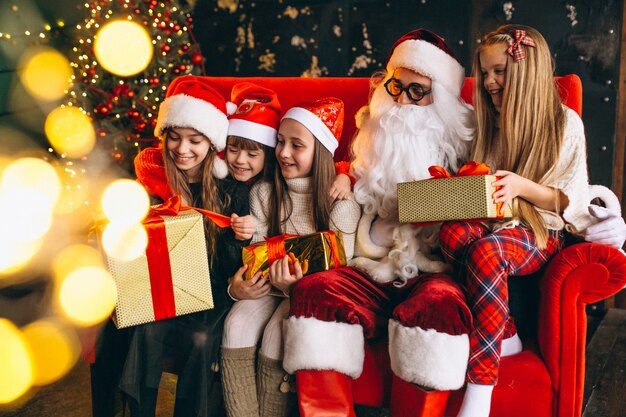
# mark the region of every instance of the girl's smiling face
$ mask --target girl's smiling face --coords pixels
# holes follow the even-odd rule
[[[201,165],[207,155],[212,149],[212,144],[208,138],[193,128],[182,128],[176,127],[170,129],[167,134],[166,143],[167,151],[178,169],[186,172],[187,176],[190,181],[197,181],[200,177],[200,171]]]
[[[258,175],[263,170],[265,161],[265,151],[260,147],[256,149],[245,149],[242,147],[235,145],[229,143],[226,148],[225,157],[229,171],[233,178],[239,181],[246,182]]]
[[[481,72],[483,77],[483,86],[489,94],[496,109],[499,111],[502,104],[505,81],[506,74],[507,58],[506,50],[509,46],[504,43],[497,43],[483,47],[480,53]]]
[[[278,163],[281,169],[282,174],[285,179],[302,178],[310,176],[312,168],[315,145],[315,138],[311,132],[302,124],[295,120],[287,118],[282,120],[279,129],[276,148],[275,152]]]

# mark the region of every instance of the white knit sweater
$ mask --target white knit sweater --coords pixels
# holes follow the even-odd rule
[[[560,190],[570,201],[562,214],[535,207],[542,217],[548,229],[555,230],[562,230],[567,226],[568,231],[575,233],[582,231],[597,221],[589,214],[588,209],[591,199],[589,191],[587,163],[586,140],[582,121],[576,112],[564,106],[566,117],[566,123],[562,145],[558,161],[552,170],[541,180],[540,184]],[[514,219],[506,222],[498,222],[496,228],[509,227],[519,224],[518,220]]]
[[[291,234],[302,235],[313,233],[317,231],[313,223],[312,204],[312,177],[287,180],[288,191],[293,203],[293,211],[282,232]],[[349,200],[338,200],[333,203],[330,215],[329,228],[334,231],[341,231],[347,260],[353,257],[356,231],[361,212],[359,205],[350,194]],[[252,243],[261,242],[268,232],[269,208],[267,202],[270,197],[272,184],[265,182],[254,185],[250,192],[250,203],[251,213],[257,220],[256,232],[252,238]],[[283,212],[282,219],[286,216]]]

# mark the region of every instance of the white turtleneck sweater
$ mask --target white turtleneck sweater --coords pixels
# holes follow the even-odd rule
[[[286,222],[283,233],[302,235],[313,233],[317,231],[314,224],[312,211],[313,205],[312,185],[313,177],[288,179],[287,181],[288,191],[292,201],[293,209],[290,217]],[[347,260],[351,259],[353,255],[356,230],[361,213],[360,207],[351,194],[348,200],[335,200],[332,206],[330,216],[329,228],[334,231],[341,231]],[[252,244],[261,241],[267,236],[268,230],[269,208],[267,202],[270,197],[272,184],[264,181],[253,186],[250,192],[250,205],[251,213],[257,220],[256,232],[252,238]],[[283,220],[285,215],[283,212]]]

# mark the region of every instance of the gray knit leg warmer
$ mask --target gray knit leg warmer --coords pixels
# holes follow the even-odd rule
[[[259,417],[259,408],[257,398],[257,392],[255,368],[256,346],[243,348],[221,348],[221,368],[224,402],[228,417]]]
[[[293,415],[295,412],[296,399],[294,382],[282,367],[282,361],[269,358],[259,353],[258,358],[257,376],[258,380],[257,390],[259,403],[260,417],[284,417]]]

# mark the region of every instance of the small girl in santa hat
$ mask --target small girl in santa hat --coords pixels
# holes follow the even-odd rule
[[[347,259],[353,256],[356,227],[360,216],[360,208],[350,194],[346,200],[336,200],[329,195],[335,176],[333,157],[343,128],[343,102],[335,98],[324,98],[311,103],[300,103],[288,110],[281,120],[275,153],[277,161],[273,182],[266,181],[256,184],[250,192],[251,210],[258,223],[252,242],[262,241],[264,236],[273,236],[285,233],[302,235],[324,230],[339,230],[343,232],[343,241]],[[289,314],[289,299],[266,295],[258,298],[241,300],[235,303],[226,320],[222,349],[222,367],[225,401],[229,416],[285,416],[289,409],[288,398],[289,394],[288,377],[282,367],[282,322]],[[302,277],[301,265],[295,262],[294,273],[290,272],[289,257],[273,262],[268,273],[269,282],[287,295],[292,284]],[[242,277],[248,266],[242,266],[231,280],[230,293],[237,298],[241,296]],[[266,278],[257,273],[251,281],[259,283],[258,287],[264,287]],[[262,335],[262,341],[257,360],[257,344]],[[255,361],[259,370],[255,373]]]
[[[174,416],[207,416],[209,412],[208,400],[218,357],[223,321],[232,303],[227,294],[227,280],[241,264],[241,250],[249,241],[237,239],[232,229],[220,229],[208,221],[205,227],[208,245],[209,263],[214,309],[135,326],[120,385],[129,396],[132,416],[154,416],[163,360],[168,357],[176,358],[180,371],[177,386]],[[185,204],[230,215],[246,216],[249,212],[248,190],[245,184],[225,177],[227,170],[223,160],[217,157],[217,152],[224,149],[228,125],[226,103],[222,96],[201,77],[185,76],[175,79],[167,89],[166,97],[159,109],[155,134],[163,140],[162,155],[166,184],[161,188],[181,197]]]
[[[471,159],[487,163],[498,169],[494,174],[500,177],[493,185],[500,187],[493,195],[494,202],[513,205],[513,220],[482,223],[450,222],[443,225],[440,232],[440,241],[443,254],[467,288],[467,299],[473,315],[473,329],[470,336],[470,355],[466,379],[468,383],[459,417],[485,417],[489,415],[492,391],[498,380],[500,357],[521,351],[522,345],[509,315],[507,282],[510,275],[526,275],[537,271],[560,249],[563,229],[582,231],[595,222],[588,212],[589,196],[586,156],[586,143],[582,121],[576,112],[562,105],[553,76],[552,58],[546,41],[536,29],[520,25],[505,25],[485,36],[474,57],[473,73],[476,78],[474,97],[477,136],[473,144]],[[605,201],[615,199],[609,194],[603,196]]]

